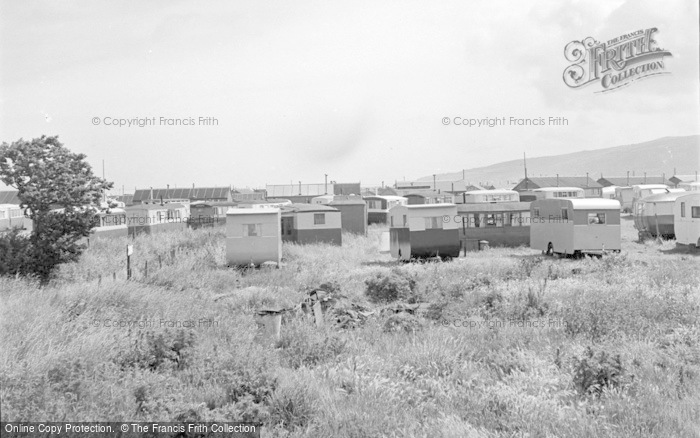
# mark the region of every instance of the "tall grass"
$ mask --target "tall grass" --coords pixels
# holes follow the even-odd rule
[[[0,418],[4,421],[164,421],[181,419],[263,421],[265,436],[572,436],[698,436],[700,425],[700,280],[696,257],[674,250],[671,243],[624,241],[622,254],[582,260],[545,258],[527,248],[495,249],[474,253],[447,263],[399,264],[378,250],[380,228],[372,227],[368,236],[343,235],[343,247],[283,245],[284,265],[279,269],[239,270],[226,268],[224,236],[220,230],[199,230],[123,239],[93,239],[79,263],[62,266],[53,282],[43,287],[28,279],[0,278]],[[367,293],[367,278],[415,278],[415,299],[432,304],[428,310],[409,317],[419,330],[387,330],[396,319],[385,303],[373,303]],[[361,305],[375,312],[351,329],[338,328],[329,314],[320,328],[298,306],[311,290],[328,281],[340,284],[339,306]],[[266,338],[256,311],[270,305],[286,308],[280,340]],[[125,244],[133,244],[132,279],[126,280]]]

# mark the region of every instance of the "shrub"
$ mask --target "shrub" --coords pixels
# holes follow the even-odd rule
[[[604,389],[623,388],[626,384],[625,370],[623,366],[621,358],[619,354],[614,356],[603,350],[596,353],[589,345],[583,358],[573,357],[573,376],[574,384],[578,392],[582,395],[600,395]]]
[[[386,320],[383,327],[383,332],[399,332],[414,333],[421,330],[423,327],[421,320],[412,314],[405,312],[401,312],[390,315]]]
[[[416,282],[413,276],[395,268],[387,273],[379,272],[375,276],[365,280],[366,289],[365,293],[372,302],[377,303],[387,303],[399,300],[410,302],[416,302],[418,297],[416,291]]]
[[[186,368],[189,351],[194,346],[195,340],[193,332],[180,329],[174,334],[168,331],[157,334],[150,330],[145,332],[140,331],[133,343],[132,349],[125,354],[120,360],[120,364],[123,368],[132,367],[147,369],[153,371],[157,371],[163,368],[174,367],[178,369]]]
[[[339,335],[333,332],[328,328],[318,328],[307,323],[301,320],[291,320],[290,323],[285,325],[279,340],[276,343],[276,347],[282,349],[282,356],[289,366],[293,368],[298,368],[302,366],[306,366],[313,367],[325,362],[339,355],[345,349],[345,343]]]
[[[0,233],[0,276],[9,275],[25,275],[30,272],[30,264],[31,260],[29,251],[30,247],[30,242],[28,238],[20,234],[20,230],[16,228],[6,233]]]

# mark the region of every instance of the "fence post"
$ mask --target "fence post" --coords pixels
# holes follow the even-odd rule
[[[143,276],[148,277],[148,263],[149,262],[145,261],[145,275]]]
[[[159,267],[161,270],[162,268],[162,258],[160,254],[158,255]]]

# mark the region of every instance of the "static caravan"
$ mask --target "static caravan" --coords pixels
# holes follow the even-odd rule
[[[393,207],[390,212],[390,251],[393,257],[406,261],[411,259],[433,257],[450,258],[459,256],[460,247],[459,232],[460,223],[457,219],[457,206],[453,204],[426,204],[424,205],[401,205]]]
[[[341,215],[341,225],[342,231],[351,233],[364,235],[367,233],[368,217],[368,212],[367,203],[359,196],[349,196],[347,197],[338,197],[328,204],[328,206],[337,209]]]
[[[631,212],[633,204],[633,187],[615,187],[615,199],[620,202],[622,211],[627,212]]]
[[[228,266],[248,266],[253,265],[258,266],[266,262],[272,262],[280,264],[282,255],[282,244],[280,223],[281,219],[280,209],[274,208],[230,208],[226,214],[226,254]]]
[[[674,220],[675,232],[677,244],[693,246],[700,249],[700,192],[694,191],[677,198],[674,204]]]
[[[411,192],[403,195],[407,200],[407,205],[437,204],[440,203],[454,203],[454,196],[450,193],[428,190],[422,190],[420,191]]]
[[[322,195],[312,198],[310,203],[313,204],[318,204],[327,205],[334,200],[334,195]]]
[[[197,201],[190,204],[190,214],[188,222],[189,226],[194,229],[205,227],[223,226],[226,222],[227,212],[230,208],[236,208],[238,204],[237,202],[221,201],[205,202],[207,201]]]
[[[678,188],[682,189],[689,192],[698,191],[700,191],[700,182],[695,181],[697,182],[682,182],[678,184]]]
[[[139,204],[126,208],[128,231],[129,235],[134,235],[143,233],[148,234],[165,231],[186,229],[188,217],[187,213],[189,209],[182,204],[172,203],[166,203],[164,204]]]
[[[667,193],[669,188],[666,184],[639,184],[632,186],[633,193],[632,196],[632,209],[633,215],[636,210],[636,202],[646,197],[657,194]]]
[[[530,205],[531,213],[530,242],[531,248],[541,250],[547,254],[559,254],[580,255],[584,253],[596,253],[606,250],[619,251],[621,246],[620,203],[615,200],[587,198],[589,199],[546,199],[534,201]]]
[[[384,224],[388,222],[389,214],[389,210],[395,206],[404,206],[408,204],[407,198],[399,196],[391,196],[373,195],[364,197],[368,207],[368,224]]]
[[[94,219],[94,227],[91,232],[93,237],[125,237],[128,235],[127,214],[125,210],[121,208],[112,208],[95,214]]]
[[[28,229],[32,229],[32,221],[24,216],[22,206],[15,204],[0,204],[0,232],[13,228]]]
[[[342,225],[341,214],[337,209],[327,206],[318,204],[298,204],[282,207],[281,217],[282,241],[302,244],[325,243],[336,245],[342,245],[342,233],[341,229]]]
[[[462,217],[459,224],[460,237],[465,243],[466,247],[471,247],[466,242],[471,241],[476,241],[477,245],[470,245],[477,248],[480,240],[487,240],[490,246],[497,247],[514,247],[530,244],[530,202],[497,202],[495,203],[482,203],[462,204],[458,205],[458,215]]]
[[[575,187],[546,187],[544,188],[534,189],[533,191],[538,199],[580,199],[585,198],[585,190],[581,188]]]
[[[616,190],[617,186],[610,186],[606,187],[601,188],[601,198],[606,199],[616,199]]]
[[[645,235],[649,235],[653,237],[674,238],[675,234],[674,225],[674,207],[675,201],[680,197],[688,193],[684,191],[682,192],[660,193],[643,198],[635,203],[634,216],[634,223],[641,236]]]
[[[464,192],[459,200],[462,204],[485,203],[497,203],[520,202],[520,195],[517,191],[511,190],[477,190],[475,191],[470,191]]]

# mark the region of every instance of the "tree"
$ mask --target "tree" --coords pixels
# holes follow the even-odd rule
[[[22,267],[20,274],[29,273],[37,275],[43,283],[47,282],[53,270],[58,264],[77,260],[85,247],[79,240],[88,236],[93,226],[94,208],[99,206],[103,191],[111,188],[114,184],[93,175],[91,167],[85,160],[86,155],[73,153],[60,142],[57,136],[49,137],[43,136],[29,141],[19,140],[11,144],[3,143],[0,147],[0,178],[5,184],[18,189],[18,197],[34,225],[30,235],[24,259],[30,265]]]

